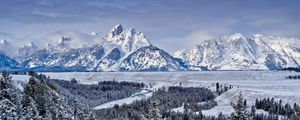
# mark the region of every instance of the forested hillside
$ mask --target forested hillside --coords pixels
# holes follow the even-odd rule
[[[139,91],[144,87],[143,83],[124,82],[108,81],[104,81],[100,82],[97,84],[80,84],[74,79],[70,81],[60,80],[56,80],[52,79],[47,82],[57,85],[59,90],[63,92],[60,93],[69,101],[71,101],[76,98],[79,102],[84,104],[92,108],[96,106],[100,105],[104,103],[128,97],[135,93]]]
[[[44,79],[40,79],[37,77],[31,77],[22,89],[16,87],[11,79],[12,77],[7,73],[3,71],[0,81],[0,120],[12,120],[35,119],[39,119],[51,120],[49,119],[58,120],[76,120],[78,119],[91,120],[95,119],[91,111],[86,107],[78,103],[75,98],[72,102],[67,102],[57,89],[55,85],[46,83]]]

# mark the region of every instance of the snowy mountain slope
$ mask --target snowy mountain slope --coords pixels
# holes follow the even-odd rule
[[[74,49],[85,48],[94,46],[97,43],[103,41],[101,37],[96,33],[86,33],[74,30],[60,30],[62,31],[57,31],[46,35],[43,37],[37,39],[41,39],[39,41],[35,40],[34,41],[36,42],[30,42],[19,46],[18,49],[14,50],[18,54],[14,55],[14,58],[19,62],[24,62],[24,59],[28,58],[28,57],[36,52],[36,51],[46,49],[50,51],[51,52],[61,52],[70,49]]]
[[[45,49],[36,52],[24,60],[24,62],[20,65],[23,67],[29,68],[42,67],[54,67],[59,66],[65,68],[70,68],[75,69],[75,68],[79,71],[88,69],[89,70],[94,68],[96,63],[103,55],[103,49],[101,49],[101,46],[96,46],[94,47],[83,48],[75,49],[69,49],[62,51],[52,51]]]
[[[7,68],[16,67],[18,64],[15,60],[1,53],[0,54],[0,68]]]
[[[99,66],[101,66],[101,70],[104,71],[109,70],[109,71],[113,70],[112,67],[114,65],[118,63],[122,56],[122,54],[120,50],[118,49],[120,48],[115,48],[111,50],[100,62]]]
[[[182,53],[177,57],[182,59],[194,70],[198,70],[205,67],[211,70],[248,70],[252,69],[271,70],[280,69],[286,67],[299,67],[299,49],[300,47],[294,44],[298,39],[277,38],[271,37],[267,37],[262,35],[256,34],[249,38],[244,37],[241,33],[235,33],[235,34],[228,36],[221,37],[221,39],[207,40],[201,43],[187,53]]]
[[[187,69],[184,65],[180,60],[176,59],[170,55],[166,52],[154,46],[146,46],[148,47],[143,47],[139,49],[135,52],[131,54],[125,59],[124,59],[120,65],[119,70],[122,71],[176,71],[185,70]]]

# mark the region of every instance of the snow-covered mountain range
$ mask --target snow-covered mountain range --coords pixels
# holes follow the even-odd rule
[[[234,34],[229,36],[225,36],[219,39],[211,40],[207,40],[197,45],[191,50],[187,52],[183,50],[175,52],[173,55],[184,60],[188,64],[190,69],[197,70],[203,68],[211,70],[261,70],[274,70],[289,67],[299,67],[300,59],[300,42],[298,39],[290,38],[281,38],[269,37],[258,34],[253,35],[252,37],[248,38],[239,33]]]
[[[27,70],[48,71],[172,71],[195,70],[251,70],[255,69],[264,70],[273,70],[288,67],[299,67],[300,59],[300,40],[293,38],[280,38],[260,35],[256,34],[248,38],[239,33],[211,40],[207,40],[198,44],[191,51],[180,50],[172,54],[172,55],[150,43],[143,33],[139,32],[132,28],[128,29],[124,29],[121,25],[117,25],[103,37],[94,32],[87,35],[83,35],[76,31],[65,33],[60,32],[56,34],[56,38],[60,38],[55,42],[46,44],[44,48],[39,46],[44,46],[32,42],[19,48],[16,55],[13,56],[4,54],[9,43],[5,40],[0,41],[1,52],[0,57],[0,68],[15,68]],[[48,37],[52,39],[53,35]],[[95,44],[89,44],[90,43],[97,43]],[[73,44],[71,45],[70,40]]]

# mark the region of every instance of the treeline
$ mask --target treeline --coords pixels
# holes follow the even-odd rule
[[[300,75],[290,75],[285,78],[287,79],[300,79]]]
[[[55,84],[60,87],[59,88],[59,89],[65,97],[66,99],[70,101],[76,98],[79,102],[84,104],[92,108],[93,107],[100,105],[107,102],[124,98],[129,97],[133,94],[141,90],[145,85],[142,83],[125,82],[109,81],[102,81],[97,84],[78,84],[74,79],[70,81],[52,79],[47,82],[49,82]]]
[[[152,97],[156,99],[159,103],[160,104],[159,109],[162,111],[166,111],[171,109],[174,108],[180,107],[184,105],[184,103],[188,103],[188,107],[191,108],[193,108],[194,111],[200,111],[201,106],[197,103],[202,102],[204,102],[212,100],[216,97],[215,96],[211,90],[205,88],[185,87],[172,86],[165,90],[163,89],[157,90],[159,91],[154,92]]]
[[[134,87],[141,88],[145,87],[145,84],[143,83],[131,82],[123,81],[119,82],[114,80],[112,81],[100,81],[99,80],[98,85],[113,85],[126,86],[130,86]]]
[[[34,71],[0,71],[2,74],[4,72],[9,74],[16,75],[32,75],[32,73],[36,74],[37,75]]]
[[[285,116],[289,118],[293,117],[294,116],[299,116],[300,118],[300,106],[298,104],[294,103],[294,104],[292,107],[289,103],[283,104],[281,100],[277,101],[274,100],[274,98],[265,98],[261,100],[256,99],[255,104],[255,108],[257,109],[261,109],[269,112],[269,114],[276,115],[280,115]]]
[[[223,116],[222,119],[218,119],[219,120],[279,120],[278,115],[277,117],[273,115],[265,114],[256,114],[256,110],[255,106],[252,106],[249,111],[247,104],[247,102],[243,97],[241,93],[240,93],[238,97],[237,102],[234,104],[232,104],[234,111],[229,117]],[[286,119],[279,119],[282,120],[288,120]],[[220,114],[219,117],[220,118]]]
[[[136,120],[146,119],[150,119],[158,117],[162,119],[176,119],[183,118],[181,119],[187,118],[191,120],[195,119],[201,119],[204,117],[201,113],[199,114],[193,114],[194,111],[199,111],[207,109],[211,109],[212,107],[216,106],[216,102],[211,102],[215,97],[213,92],[205,88],[200,88],[186,87],[188,88],[180,87],[170,87],[168,88],[160,89],[154,92],[150,98],[137,101],[132,102],[134,103],[121,105],[116,105],[112,108],[103,109],[99,110],[96,110],[96,115],[101,119],[109,120],[113,119]],[[182,113],[178,113],[170,110],[182,106],[189,112]],[[199,104],[199,102],[207,102],[204,104]]]
[[[291,71],[300,72],[300,68],[298,67],[289,67],[281,69],[284,70]]]
[[[228,90],[233,88],[233,86],[232,85],[228,85],[224,84],[226,85],[221,85],[221,84],[217,82],[216,85],[216,92],[219,96],[220,95],[225,92],[228,91]]]
[[[284,115],[278,115],[270,113],[271,114],[265,114],[261,113],[257,114],[256,111],[257,108],[256,108],[254,104],[250,109],[249,111],[246,100],[243,98],[241,92],[240,95],[239,95],[236,103],[232,105],[234,109],[234,111],[235,112],[231,113],[230,117],[228,117],[221,120],[229,120],[227,119],[234,120],[299,120],[300,118],[299,113],[297,116],[296,112],[290,116],[288,117]],[[276,105],[275,104],[273,105],[266,102],[265,104],[269,104],[265,106],[272,106],[269,108],[274,108],[272,107]],[[262,105],[263,107],[263,103],[259,105]]]

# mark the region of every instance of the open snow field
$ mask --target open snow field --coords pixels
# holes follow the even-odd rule
[[[245,99],[247,99],[249,106],[253,104],[256,98],[261,99],[268,97],[272,97],[277,100],[282,99],[284,103],[296,103],[300,104],[300,80],[287,80],[285,76],[292,75],[300,75],[300,73],[291,72],[285,71],[205,71],[201,72],[77,72],[55,73],[44,73],[52,78],[68,80],[74,78],[80,81],[80,83],[89,84],[96,83],[99,81],[108,80],[125,81],[144,82],[147,86],[151,83],[154,87],[151,90],[155,90],[160,87],[165,86],[179,85],[186,86],[201,86],[206,87],[212,90],[215,90],[215,83],[219,82],[221,85],[224,84],[233,85],[234,88],[219,96],[215,99],[218,103],[218,105],[210,110],[202,111],[204,115],[217,115],[221,112],[225,114],[230,114],[233,110],[230,104],[231,102],[235,102],[239,93],[242,93]],[[145,93],[145,96],[134,96],[120,100],[114,101],[95,107],[95,109],[100,109],[104,108],[111,107],[115,104],[131,103],[132,101],[141,99],[141,97],[149,97],[153,93]],[[23,77],[17,77],[20,79]]]

